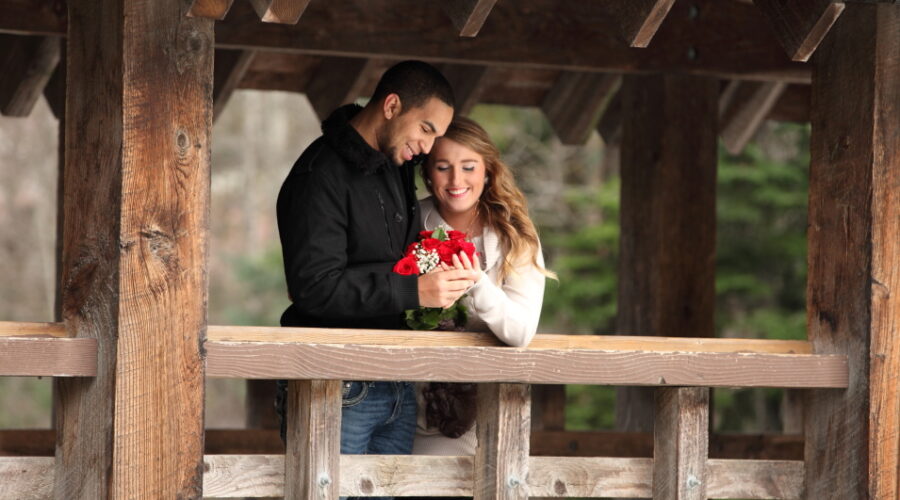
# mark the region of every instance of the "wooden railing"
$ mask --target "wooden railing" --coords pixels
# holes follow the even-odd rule
[[[726,339],[699,339],[605,336],[538,335],[528,348],[501,347],[492,336],[466,333],[341,330],[246,327],[209,327],[206,345],[208,377],[290,379],[289,403],[292,413],[285,455],[205,455],[204,495],[220,497],[284,496],[288,498],[335,498],[339,495],[391,495],[474,496],[480,499],[522,499],[534,497],[709,498],[800,498],[804,474],[802,460],[709,459],[708,387],[846,388],[849,380],[846,356],[814,354],[809,342]],[[341,456],[339,450],[341,380],[479,381],[477,422],[478,446],[475,457]],[[657,386],[653,457],[534,457],[530,452],[530,383]],[[0,324],[0,375],[90,376],[90,350],[97,347],[65,338],[61,324]],[[47,498],[52,490],[53,459],[49,457],[0,457],[0,498]],[[56,370],[43,359],[43,351],[60,360],[76,357],[81,361]],[[24,354],[33,362],[20,362]],[[26,370],[31,363],[41,369]]]

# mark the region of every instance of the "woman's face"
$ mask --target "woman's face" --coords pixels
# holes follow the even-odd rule
[[[447,215],[461,215],[474,211],[485,186],[486,168],[482,156],[469,148],[453,140],[445,138],[438,138],[429,157],[428,166],[426,174],[431,183],[431,188],[441,212]]]

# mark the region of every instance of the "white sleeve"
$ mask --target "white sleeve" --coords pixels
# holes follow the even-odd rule
[[[491,332],[506,344],[517,347],[527,346],[535,335],[540,317],[545,286],[545,276],[531,263],[515,267],[515,271],[505,278],[502,284],[495,284],[485,274],[468,293],[472,299],[470,303],[478,317],[487,324]],[[544,263],[541,251],[539,246],[537,256],[537,263],[543,267]]]

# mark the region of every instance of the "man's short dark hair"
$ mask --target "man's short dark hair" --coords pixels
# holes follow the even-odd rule
[[[396,64],[388,69],[382,76],[377,85],[372,97],[372,101],[378,101],[393,93],[398,95],[404,110],[412,109],[422,106],[433,96],[451,107],[455,107],[455,101],[452,89],[448,81],[438,69],[427,63],[415,60],[408,60]]]

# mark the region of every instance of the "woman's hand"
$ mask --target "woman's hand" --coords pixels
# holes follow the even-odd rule
[[[477,272],[477,278],[475,278],[475,283],[478,282],[483,274],[481,270],[480,260],[477,253],[473,256],[473,260],[469,259],[465,252],[459,252],[459,254],[453,255],[452,259],[453,265],[448,265],[442,262],[441,267],[442,270],[469,270]]]

